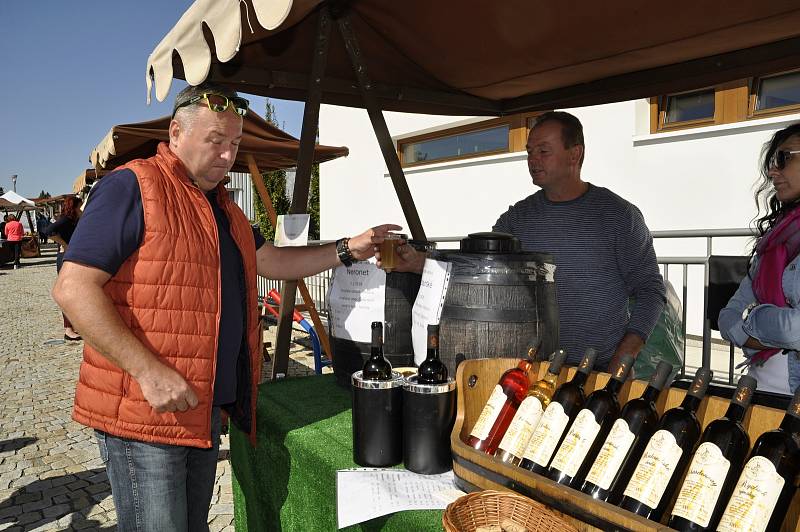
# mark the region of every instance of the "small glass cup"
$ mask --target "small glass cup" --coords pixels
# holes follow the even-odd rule
[[[397,249],[400,244],[408,239],[407,235],[403,234],[389,233],[384,237],[384,241],[380,244],[381,266],[387,273],[391,272],[397,265]]]

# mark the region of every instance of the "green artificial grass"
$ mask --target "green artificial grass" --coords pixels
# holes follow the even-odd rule
[[[231,426],[230,437],[236,531],[266,532],[279,531],[336,531],[336,470],[357,467],[352,458],[351,398],[348,392],[336,384],[333,374],[328,375],[286,379],[262,384],[259,390],[257,427],[259,444],[253,449],[244,433]],[[344,529],[348,531],[396,530],[406,532],[442,531],[441,510],[399,512]]]

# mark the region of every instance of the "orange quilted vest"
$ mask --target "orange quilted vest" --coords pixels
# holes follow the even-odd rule
[[[184,412],[157,413],[144,398],[137,382],[86,343],[76,392],[73,419],[82,424],[118,436],[142,441],[207,448],[211,447],[210,425],[220,311],[220,284],[219,243],[214,215],[204,193],[193,184],[178,158],[162,142],[153,158],[133,161],[124,166],[136,174],[141,192],[144,215],[144,233],[141,245],[125,262],[104,287],[124,322],[138,339],[165,363],[185,377],[199,398],[198,407]],[[230,221],[231,234],[242,255],[247,289],[246,332],[250,357],[241,357],[249,378],[237,381],[237,402],[231,414],[238,426],[249,433],[254,444],[256,399],[261,360],[259,355],[255,244],[249,222],[239,207],[230,200],[224,186],[220,184],[218,196],[220,204]]]

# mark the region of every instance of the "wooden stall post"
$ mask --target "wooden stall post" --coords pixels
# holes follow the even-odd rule
[[[301,278],[298,282],[298,288],[305,303],[305,308],[309,313],[323,348],[328,357],[332,360],[333,356],[328,335],[321,321],[313,300],[304,281]],[[270,195],[264,184],[260,171],[253,155],[249,153],[247,156],[248,164],[252,180],[263,205],[265,206],[271,224],[275,227],[277,226],[277,214],[274,209]]]
[[[319,112],[322,91],[321,86],[327,61],[330,29],[330,20],[329,9],[325,3],[319,11],[318,31],[309,83],[308,96],[305,105],[292,204],[289,212],[293,214],[306,213],[312,167],[319,121]],[[273,379],[281,374],[285,377],[288,367],[288,354],[298,281],[284,281],[282,286],[280,310],[272,375]]]

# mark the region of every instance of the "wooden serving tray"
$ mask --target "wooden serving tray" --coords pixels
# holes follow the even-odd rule
[[[460,364],[456,376],[458,392],[456,421],[450,438],[453,455],[453,467],[457,484],[466,491],[485,489],[498,489],[513,490],[549,506],[582,531],[630,530],[651,532],[672,530],[668,526],[648,520],[611,504],[598,501],[578,491],[561,485],[525,469],[506,463],[468,446],[464,442],[503,372],[517,365],[518,360],[509,358],[467,360]],[[754,404],[745,417],[744,426],[750,436],[751,446],[762,433],[778,428],[786,410]],[[714,395],[714,390],[710,389],[697,413],[703,429],[712,421],[724,416],[730,399]],[[686,392],[678,387],[672,387],[662,393],[657,403],[659,414],[680,404]],[[800,496],[796,494],[781,528],[781,532],[800,532]],[[633,380],[625,384],[619,395],[621,405],[642,394],[647,385],[646,381]],[[605,385],[610,375],[593,372],[587,380],[585,387],[586,394]],[[531,378],[538,380],[544,376],[548,362],[536,363],[531,371]],[[575,372],[575,367],[562,368],[557,385],[570,380]],[[664,522],[669,520],[672,502],[665,513]]]

